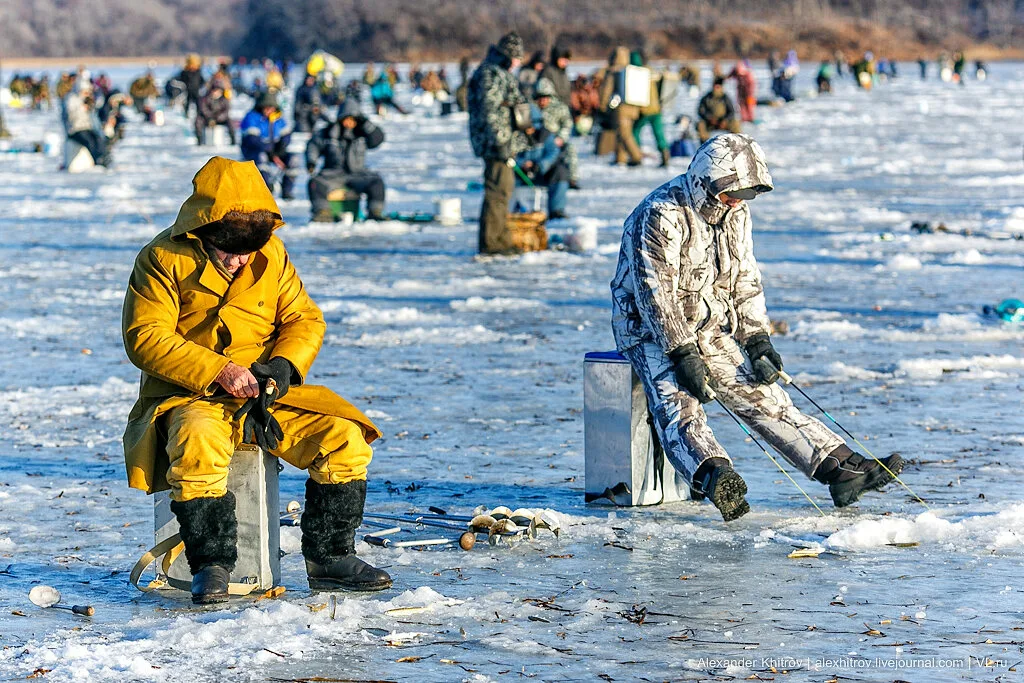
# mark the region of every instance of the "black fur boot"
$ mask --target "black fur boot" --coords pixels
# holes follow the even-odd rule
[[[835,507],[845,507],[857,501],[863,493],[882,488],[903,470],[904,462],[898,454],[894,454],[880,460],[886,467],[880,466],[878,461],[866,459],[862,456],[852,451],[844,444],[829,454],[814,473],[813,479],[828,485]]]
[[[185,553],[193,578],[191,586],[192,600],[194,604],[208,604],[228,601],[229,578],[237,560],[237,525],[234,494],[229,491],[221,498],[200,498],[182,502],[172,501],[169,506],[179,522],[181,537],[185,547]]]
[[[366,481],[354,481],[343,484],[319,484],[307,479],[306,486],[306,505],[300,521],[302,533],[302,551],[305,558],[309,585],[312,590],[334,590],[375,591],[387,589],[392,585],[391,577],[385,572],[375,568],[356,557],[354,543],[355,532],[361,523],[366,493]]]

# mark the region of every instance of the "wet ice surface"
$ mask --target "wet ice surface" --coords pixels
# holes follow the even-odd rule
[[[474,259],[479,193],[465,189],[480,173],[467,144],[464,118],[434,119],[424,113],[385,122],[389,142],[369,157],[388,179],[390,208],[424,211],[438,195],[461,196],[468,220],[464,226],[308,225],[308,202],[286,201],[284,238],[310,291],[324,309],[330,328],[312,376],[368,410],[385,432],[372,464],[368,508],[399,513],[438,504],[463,513],[480,504],[553,508],[564,514],[564,534],[508,549],[396,551],[359,546],[363,556],[394,574],[395,589],[378,595],[308,594],[295,529],[283,528],[285,598],[194,612],[183,594],[144,596],[127,587],[127,570],[152,542],[152,501],[125,487],[119,439],[139,375],[122,354],[119,332],[120,301],[135,252],[170,222],[209,152],[192,147],[179,114],[159,129],[132,123],[111,171],[72,176],[55,173],[55,159],[8,154],[0,174],[0,343],[2,347],[0,470],[0,678],[21,678],[47,668],[46,680],[252,680],[309,678],[420,680],[574,679],[689,680],[764,675],[769,666],[819,669],[790,679],[888,681],[928,674],[931,680],[995,680],[1024,658],[1024,510],[1020,405],[1024,329],[981,319],[980,306],[1021,294],[1024,242],[954,235],[912,236],[911,220],[943,221],[953,230],[1024,232],[1024,189],[1019,112],[1024,96],[1024,67],[996,64],[989,81],[962,88],[905,77],[868,95],[841,81],[834,96],[761,111],[764,122],[751,129],[768,154],[778,190],[754,202],[755,238],[772,317],[790,322],[791,334],[776,341],[791,373],[879,456],[899,451],[909,461],[904,479],[931,504],[929,512],[899,488],[868,496],[854,509],[832,513],[824,488],[799,480],[829,514],[819,515],[720,411],[712,409],[711,423],[749,484],[752,513],[727,527],[706,504],[682,503],[649,509],[615,510],[583,505],[582,355],[612,347],[607,300],[622,219],[649,190],[670,176],[660,169],[610,169],[583,149],[583,191],[570,194],[571,223],[597,225],[600,247],[592,254],[543,253],[514,258]],[[96,606],[92,620],[31,606],[26,594],[37,581],[57,586],[69,602]],[[11,113],[7,123],[20,137],[36,139],[57,127],[55,116]],[[972,660],[940,673],[900,671],[875,659]],[[303,476],[290,468],[282,476],[282,500],[301,498]],[[817,559],[786,559],[795,546],[824,550]]]

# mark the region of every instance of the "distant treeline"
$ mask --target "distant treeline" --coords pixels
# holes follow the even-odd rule
[[[478,55],[502,33],[513,27],[523,35],[529,49],[545,49],[560,40],[581,56],[602,57],[614,43],[645,48],[651,57],[765,55],[769,50],[796,47],[807,57],[840,49],[852,53],[871,48],[897,58],[914,58],[922,49],[961,48],[980,42],[1007,48],[1024,46],[1024,0],[629,0],[219,0],[9,0],[0,4],[0,57],[125,56],[197,52],[302,59],[316,48],[327,49],[345,59],[434,59]]]

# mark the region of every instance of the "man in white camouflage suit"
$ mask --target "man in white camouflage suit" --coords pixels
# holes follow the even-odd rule
[[[647,196],[626,220],[616,275],[611,285],[613,297],[613,330],[618,350],[626,356],[644,385],[657,433],[672,465],[687,477],[696,496],[711,499],[727,522],[750,511],[745,498],[747,487],[709,427],[701,404],[718,398],[791,463],[809,477],[828,485],[837,508],[854,503],[862,493],[883,487],[902,469],[903,461],[897,454],[882,460],[886,468],[851,451],[842,439],[817,420],[801,413],[776,381],[783,364],[769,338],[770,326],[759,270],[753,254],[752,227],[748,201],[774,188],[762,149],[751,137],[739,134],[722,134],[700,146],[686,173],[662,185]]]

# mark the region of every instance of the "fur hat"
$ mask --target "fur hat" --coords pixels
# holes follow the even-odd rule
[[[509,32],[500,39],[496,47],[498,52],[510,59],[522,59],[524,55],[524,46],[521,37],[515,32]]]
[[[270,211],[264,210],[245,212],[234,210],[224,215],[222,219],[196,229],[193,233],[204,242],[230,254],[249,254],[260,250],[267,244],[277,223],[278,217]]]

